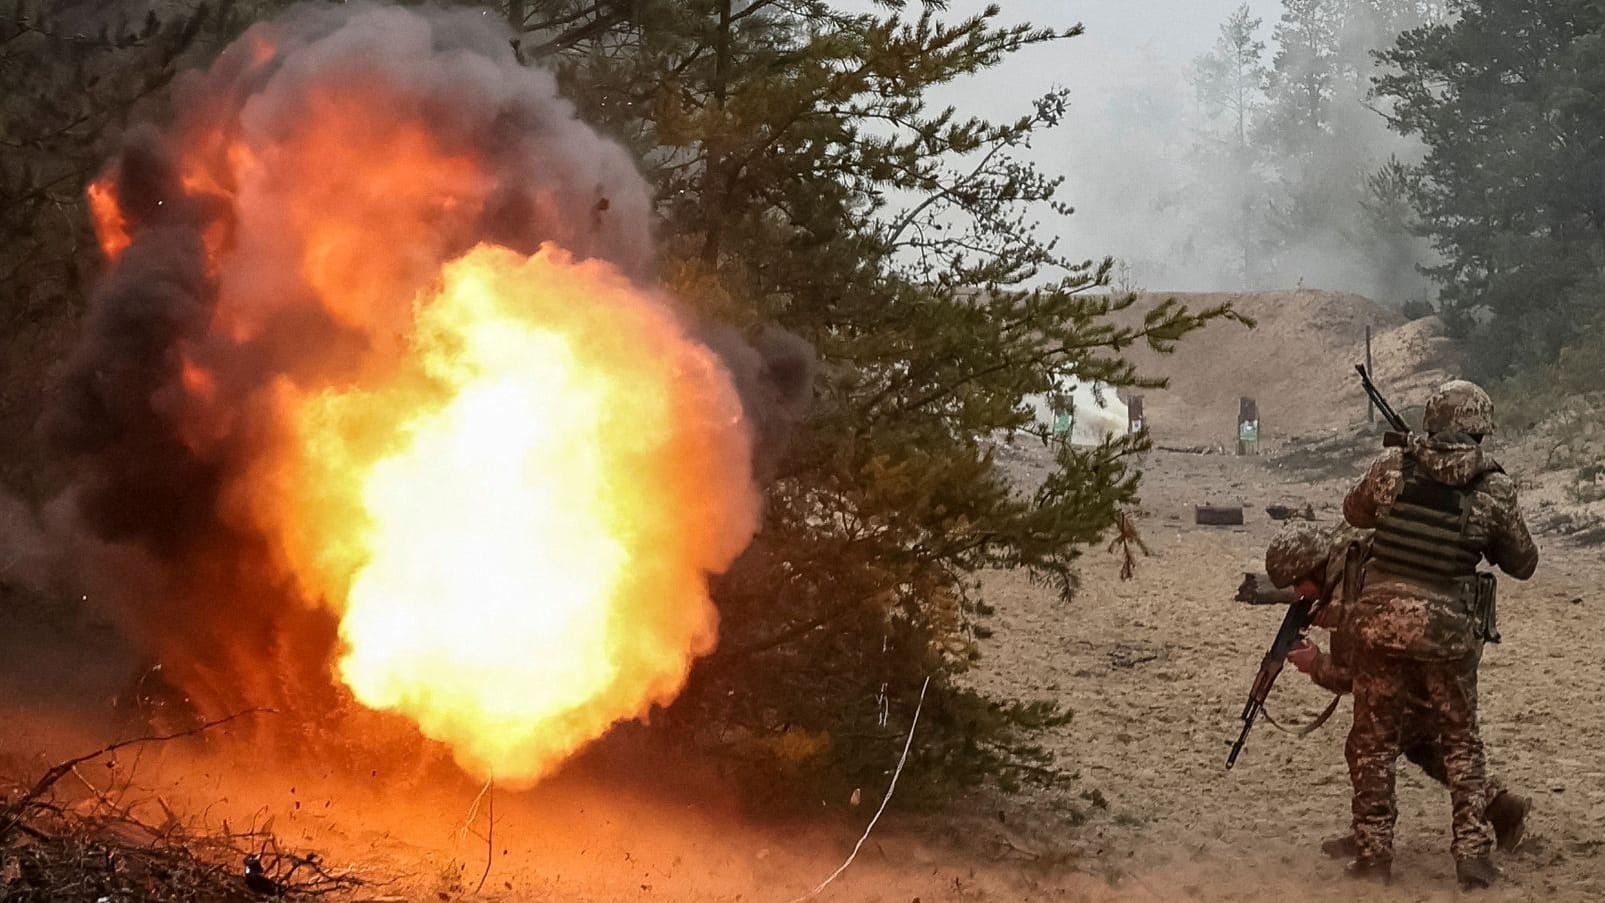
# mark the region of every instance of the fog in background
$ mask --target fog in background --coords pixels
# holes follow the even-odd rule
[[[1234,116],[1208,116],[1195,87],[1195,61],[1215,46],[1221,27],[1242,0],[1011,0],[1003,3],[1001,20],[1062,28],[1080,21],[1086,35],[1022,51],[997,68],[940,90],[935,101],[1000,120],[1027,112],[1032,99],[1055,84],[1072,89],[1068,122],[1040,137],[1024,155],[1048,172],[1067,177],[1060,196],[1077,209],[1073,216],[1044,222],[1070,256],[1119,258],[1118,287],[1166,291],[1269,289],[1308,287],[1356,292],[1391,305],[1432,297],[1431,287],[1415,268],[1430,257],[1425,244],[1398,225],[1384,229],[1363,206],[1365,178],[1393,156],[1410,163],[1419,158],[1419,144],[1387,130],[1383,117],[1361,103],[1366,76],[1336,90],[1328,111],[1331,135],[1300,156],[1283,147],[1256,146],[1259,165],[1249,172],[1228,151],[1237,134]],[[1284,8],[1279,0],[1250,0],[1250,14],[1263,20],[1255,36],[1266,44],[1261,61],[1270,69],[1278,51],[1273,35]],[[954,0],[942,17],[949,21],[983,11],[985,0]],[[1250,129],[1250,145],[1270,145],[1270,139]],[[1244,244],[1252,247],[1245,267]]]

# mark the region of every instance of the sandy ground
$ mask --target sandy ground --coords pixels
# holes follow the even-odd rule
[[[1351,711],[1346,701],[1325,730],[1301,740],[1259,725],[1234,770],[1223,769],[1237,717],[1258,660],[1283,611],[1229,601],[1243,570],[1259,570],[1264,547],[1277,526],[1262,512],[1267,503],[1313,504],[1319,521],[1336,522],[1344,482],[1290,469],[1274,459],[1157,453],[1149,460],[1143,530],[1153,554],[1132,582],[1118,581],[1115,563],[1095,554],[1088,560],[1081,596],[1069,606],[1048,603],[1016,574],[996,577],[1001,614],[991,680],[1063,698],[1078,714],[1059,736],[1061,755],[1109,800],[1108,822],[1093,831],[1129,900],[1453,900],[1448,794],[1402,764],[1396,887],[1388,890],[1357,889],[1318,850],[1318,841],[1346,827],[1348,788],[1341,747]],[[1478,897],[1489,900],[1605,900],[1600,851],[1605,835],[1605,675],[1588,629],[1598,617],[1601,549],[1540,536],[1544,559],[1532,582],[1502,582],[1503,644],[1488,648],[1482,671],[1483,732],[1493,771],[1536,802],[1528,840],[1516,854],[1503,858],[1510,885]],[[1290,670],[1272,695],[1271,712],[1302,723],[1330,698]],[[1242,528],[1193,526],[1191,505],[1204,502],[1246,504],[1247,524]]]
[[[1266,504],[1312,505],[1319,522],[1336,523],[1341,495],[1375,447],[1375,438],[1319,430],[1362,409],[1349,367],[1367,322],[1377,327],[1378,376],[1401,407],[1414,403],[1451,362],[1430,321],[1405,324],[1362,299],[1315,291],[1238,298],[1262,323],[1256,334],[1225,323],[1171,357],[1147,361],[1149,371],[1177,377],[1171,392],[1150,394],[1150,421],[1162,446],[1224,445],[1244,384],[1260,395],[1270,455],[1249,458],[1156,451],[1147,460],[1139,527],[1151,551],[1130,582],[1118,579],[1119,562],[1099,548],[1088,551],[1077,598],[1067,604],[1015,572],[988,575],[985,587],[998,612],[976,681],[1004,696],[1060,699],[1076,717],[1044,739],[1075,780],[1013,799],[980,794],[937,816],[888,816],[852,864],[818,899],[870,903],[957,901],[1440,901],[1458,899],[1448,849],[1448,794],[1401,764],[1397,884],[1387,889],[1349,883],[1317,844],[1347,826],[1348,787],[1341,749],[1350,715],[1347,702],[1324,730],[1301,740],[1259,725],[1234,771],[1223,766],[1251,678],[1283,611],[1231,601],[1244,570],[1261,570],[1263,549],[1277,526],[1263,513]],[[851,851],[883,788],[866,788],[861,806],[826,805],[823,818],[793,825],[753,824],[717,793],[665,803],[662,795],[569,781],[526,794],[494,794],[495,840],[464,830],[476,788],[375,775],[365,786],[329,786],[316,774],[275,772],[261,761],[191,763],[154,749],[89,771],[90,779],[144,805],[158,822],[157,796],[213,827],[267,824],[288,843],[324,850],[331,865],[391,879],[366,898],[417,901],[795,901],[827,878]],[[1604,440],[1597,408],[1498,453],[1520,478],[1525,511],[1540,533],[1543,561],[1531,582],[1502,581],[1502,645],[1489,648],[1482,669],[1483,734],[1494,773],[1535,801],[1528,841],[1504,863],[1509,882],[1475,899],[1556,903],[1605,900],[1605,673],[1594,628],[1604,606],[1605,497],[1586,504],[1576,496],[1578,466],[1597,459]],[[1289,670],[1271,696],[1272,715],[1302,723],[1328,701],[1305,677]],[[56,755],[100,745],[95,737],[33,737],[0,700],[0,753],[45,745]],[[1245,505],[1244,527],[1200,527],[1191,522],[1194,504]],[[37,774],[57,758],[0,755],[0,768]],[[1007,462],[1027,482],[1043,463],[1023,451]]]
[[[1223,768],[1244,694],[1282,610],[1230,601],[1243,570],[1255,570],[1275,525],[1262,511],[1269,503],[1312,504],[1319,520],[1333,521],[1346,471],[1328,461],[1317,471],[1292,467],[1298,460],[1155,452],[1149,460],[1141,527],[1152,553],[1132,581],[1121,581],[1112,555],[1089,553],[1079,596],[1068,605],[1012,572],[989,577],[998,628],[979,679],[1003,693],[1064,700],[1076,718],[1047,739],[1076,779],[1060,788],[1009,801],[982,796],[941,816],[887,818],[855,862],[819,899],[895,903],[914,901],[1432,901],[1457,899],[1448,852],[1448,795],[1402,765],[1398,882],[1390,889],[1353,885],[1317,845],[1347,825],[1347,784],[1342,755],[1347,702],[1325,730],[1302,740],[1259,725],[1234,771]],[[425,901],[472,897],[489,852],[493,867],[477,899],[515,901],[792,901],[825,878],[844,858],[878,798],[878,787],[844,820],[791,827],[747,823],[721,800],[654,801],[578,785],[497,796],[495,843],[462,831],[473,794],[469,786],[399,793],[378,775],[370,788],[320,786],[316,775],[273,775],[249,762],[189,767],[154,755],[139,766],[145,794],[200,801],[211,824],[273,821],[284,840],[325,850],[330,860],[394,879],[368,898]],[[1601,550],[1542,536],[1544,561],[1532,582],[1504,584],[1503,645],[1489,648],[1482,670],[1484,730],[1493,770],[1536,802],[1526,845],[1502,859],[1510,882],[1476,898],[1491,901],[1584,901],[1605,899],[1605,759],[1605,676],[1590,629],[1600,605]],[[1327,697],[1291,670],[1271,697],[1273,715],[1307,721]],[[1193,526],[1191,505],[1244,503],[1248,522],[1242,528]],[[1038,465],[1023,457],[1012,464],[1026,474]]]
[[[1367,402],[1353,368],[1366,360],[1365,333],[1371,328],[1373,373],[1392,404],[1402,411],[1424,403],[1432,388],[1459,371],[1458,353],[1435,317],[1406,322],[1398,313],[1360,296],[1309,289],[1252,293],[1157,293],[1143,296],[1120,319],[1133,326],[1155,304],[1171,298],[1194,310],[1227,302],[1258,325],[1252,330],[1235,321],[1219,320],[1178,344],[1172,353],[1160,354],[1140,345],[1128,354],[1145,376],[1169,379],[1167,388],[1142,390],[1149,428],[1162,443],[1187,447],[1202,445],[1234,446],[1240,397],[1254,398],[1258,405],[1262,438],[1270,443],[1313,434],[1363,414]]]

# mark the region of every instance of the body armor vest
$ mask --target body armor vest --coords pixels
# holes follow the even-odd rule
[[[1470,487],[1462,489],[1444,484],[1416,472],[1413,457],[1406,454],[1404,462],[1404,485],[1390,510],[1378,520],[1372,543],[1370,573],[1446,589],[1473,577],[1482,556],[1482,549],[1465,535],[1470,513]]]

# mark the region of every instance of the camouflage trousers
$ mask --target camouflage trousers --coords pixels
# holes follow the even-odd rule
[[[1447,786],[1449,782],[1448,773],[1445,766],[1444,747],[1436,723],[1434,713],[1416,707],[1407,712],[1402,733],[1401,749],[1404,759],[1419,767],[1427,777],[1440,784]],[[1487,775],[1484,784],[1485,803],[1490,803],[1506,789],[1501,780],[1491,775]]]
[[[1391,861],[1394,828],[1397,817],[1395,789],[1397,759],[1408,743],[1426,733],[1419,724],[1411,724],[1429,713],[1438,738],[1436,756],[1422,751],[1411,757],[1434,777],[1437,767],[1448,785],[1452,804],[1452,852],[1456,859],[1474,858],[1491,853],[1495,839],[1484,813],[1489,797],[1484,756],[1476,719],[1476,686],[1478,655],[1447,662],[1428,662],[1383,655],[1367,650],[1360,655],[1354,673],[1354,720],[1345,749],[1352,783],[1353,832],[1362,861]]]

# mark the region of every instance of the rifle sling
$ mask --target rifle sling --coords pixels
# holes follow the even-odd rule
[[[1279,730],[1300,737],[1306,736],[1323,726],[1330,718],[1336,710],[1342,699],[1342,695],[1334,695],[1333,699],[1321,713],[1310,723],[1300,728],[1293,728],[1285,727],[1276,721],[1267,710],[1262,709],[1261,713],[1266,721]]]

